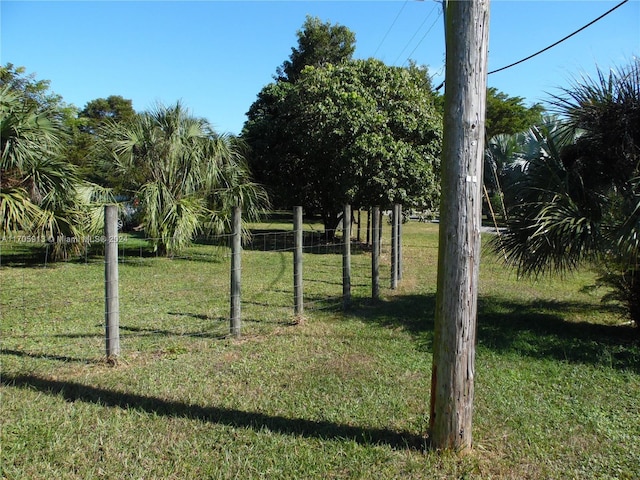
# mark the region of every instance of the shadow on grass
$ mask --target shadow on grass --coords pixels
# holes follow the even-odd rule
[[[195,332],[191,331],[177,331],[162,329],[147,328],[139,327],[124,326],[120,325],[120,331],[129,333],[123,335],[141,337],[165,336],[170,337],[193,337],[217,339],[221,339],[226,337],[228,333],[199,331]],[[215,326],[219,327],[223,321],[228,322],[228,319],[220,317],[214,320],[219,323]]]
[[[0,349],[0,355],[11,355],[26,358],[30,358],[50,360],[54,360],[63,362],[89,364],[95,364],[104,363],[104,360],[100,359],[81,358],[41,353],[34,353],[2,348],[4,349]]]
[[[606,325],[583,322],[570,322],[565,319],[568,312],[592,312],[593,304],[574,302],[549,302],[545,301],[517,302],[502,298],[486,297],[479,300],[478,309],[477,335],[479,348],[485,348],[496,352],[513,353],[539,359],[547,358],[574,363],[605,366],[621,369],[627,369],[640,373],[640,343],[637,329],[628,325]],[[358,305],[350,311],[350,315],[385,326],[396,328],[401,327],[414,334],[421,349],[432,352],[435,308],[435,295],[420,296],[411,295],[394,297],[388,300]],[[603,312],[609,308],[602,306]]]
[[[54,268],[59,265],[67,263],[86,263],[95,256],[90,248],[88,252],[73,253],[66,259],[53,260],[48,245],[41,243],[23,243],[19,244],[11,244],[8,248],[4,247],[0,248],[0,265],[4,267],[19,268]]]
[[[188,312],[177,312],[171,311],[167,314],[170,315],[180,317],[187,317],[192,318],[197,320],[218,321],[226,320],[222,317],[218,316],[212,316],[205,314],[194,313]]]
[[[167,417],[193,419],[239,428],[250,428],[258,432],[267,429],[273,432],[286,435],[298,435],[309,438],[351,440],[364,445],[387,445],[395,449],[423,449],[425,438],[411,433],[338,424],[331,422],[292,418],[211,406],[190,405],[185,403],[96,387],[73,382],[54,380],[31,375],[3,375],[0,383],[4,386],[30,389],[53,395],[59,395],[69,402],[81,401],[102,406],[131,409]]]

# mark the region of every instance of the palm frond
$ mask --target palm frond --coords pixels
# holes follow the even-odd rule
[[[14,188],[12,189],[4,189],[0,190],[0,225],[3,232],[27,231],[31,229],[31,225],[41,213],[40,208],[31,201],[27,192],[21,188]]]
[[[197,231],[204,230],[210,233],[228,231],[232,205],[242,204],[248,218],[257,218],[258,213],[268,202],[264,189],[253,183],[244,155],[242,143],[233,137],[217,134],[206,120],[195,118],[179,102],[172,106],[166,107],[159,104],[151,111],[140,114],[132,125],[123,126],[111,124],[106,127],[103,148],[107,148],[123,174],[139,179],[136,196],[140,201],[142,220],[147,235],[153,238],[153,247],[171,254],[176,253],[189,244]]]

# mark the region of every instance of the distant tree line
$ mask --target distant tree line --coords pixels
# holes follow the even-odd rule
[[[117,202],[135,225],[144,231],[155,250],[168,255],[179,253],[199,233],[220,233],[228,230],[232,206],[241,205],[247,219],[255,219],[268,202],[265,190],[252,181],[244,153],[245,147],[240,139],[216,133],[207,120],[196,118],[179,102],[172,106],[158,105],[150,111],[138,113],[133,110],[131,101],[116,95],[89,101],[82,111],[64,103],[61,97],[49,91],[49,82],[26,74],[24,68],[8,64],[0,68],[0,119],[2,162],[0,166],[0,219],[3,233],[25,232],[50,244],[55,258],[64,258],[83,247],[83,240],[94,238],[103,230],[103,205]]]

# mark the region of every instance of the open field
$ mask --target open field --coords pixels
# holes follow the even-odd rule
[[[0,265],[1,362],[1,477],[8,479],[180,479],[377,478],[634,479],[640,476],[640,347],[629,326],[621,325],[617,308],[600,303],[601,292],[588,290],[595,277],[587,269],[565,279],[520,280],[487,251],[482,260],[478,327],[474,451],[462,457],[424,450],[428,413],[437,248],[437,225],[411,222],[404,226],[404,278],[395,292],[385,288],[380,302],[370,301],[369,253],[354,253],[353,306],[346,314],[340,308],[341,257],[330,250],[304,253],[307,312],[302,322],[292,322],[292,253],[275,248],[268,252],[248,249],[243,252],[243,338],[227,339],[229,263],[226,246],[195,245],[184,258],[166,259],[147,254],[139,240],[126,241],[120,271],[122,357],[115,367],[104,362],[103,262],[99,255],[59,264],[32,262],[28,246],[2,247]],[[286,223],[257,225],[262,231],[291,228]],[[382,286],[388,286],[388,265],[384,256]]]

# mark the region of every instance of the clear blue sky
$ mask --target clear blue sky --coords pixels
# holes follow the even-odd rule
[[[356,33],[356,58],[376,57],[388,64],[401,65],[409,58],[429,67],[435,86],[441,82],[444,60],[444,35],[440,4],[433,1],[195,1],[38,2],[1,0],[0,62],[26,67],[28,72],[51,81],[51,89],[81,109],[90,100],[117,94],[132,100],[135,109],[141,111],[152,107],[157,100],[167,105],[181,99],[194,115],[205,117],[221,132],[239,133],[245,120],[245,114],[263,86],[270,82],[278,66],[288,57],[307,14],[348,27]],[[527,104],[544,100],[582,74],[593,74],[596,65],[603,69],[627,64],[633,56],[640,55],[640,0],[632,0],[589,28],[547,52],[516,67],[489,76],[489,84],[510,95],[524,97]],[[493,0],[491,4],[489,70],[496,69],[536,52],[586,24],[617,4],[620,0],[528,1]]]

